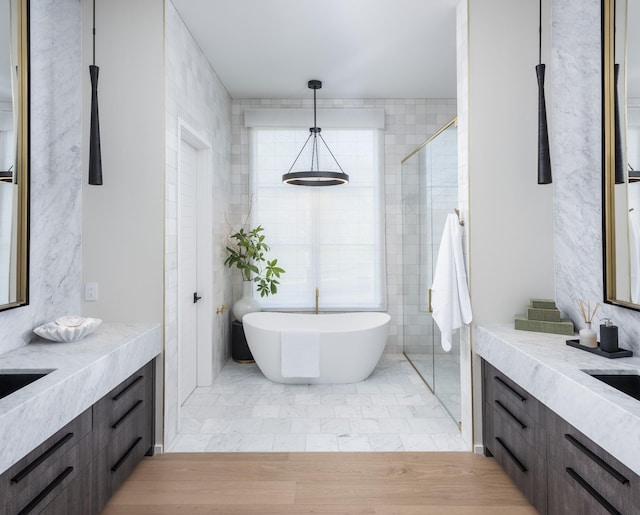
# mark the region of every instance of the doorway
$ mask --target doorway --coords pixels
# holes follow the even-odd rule
[[[178,154],[177,207],[177,266],[178,270],[177,301],[178,345],[178,399],[180,407],[196,387],[210,385],[212,378],[212,316],[211,301],[213,286],[211,269],[212,255],[212,223],[210,146],[184,123],[180,123]]]

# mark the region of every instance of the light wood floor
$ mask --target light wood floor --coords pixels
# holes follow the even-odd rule
[[[144,514],[162,515],[233,514],[287,515],[326,514],[389,515],[393,514],[426,515],[438,514],[519,515],[537,513],[493,459],[469,453],[404,453],[169,453],[144,459],[103,511],[103,515]]]

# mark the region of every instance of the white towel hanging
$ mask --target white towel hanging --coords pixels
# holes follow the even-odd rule
[[[432,287],[432,300],[433,318],[441,331],[441,343],[444,350],[448,352],[451,348],[452,333],[464,324],[469,324],[472,319],[472,314],[462,247],[462,229],[457,215],[452,213],[447,216],[435,268],[434,279]]]

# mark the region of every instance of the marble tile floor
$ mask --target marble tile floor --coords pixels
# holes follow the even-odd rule
[[[457,421],[461,421],[461,399],[460,376],[460,362],[459,355],[450,353],[446,354],[439,353],[435,355],[429,355],[415,353],[406,355],[418,372],[435,392],[438,398],[447,412]]]
[[[229,361],[211,387],[197,388],[182,406],[179,434],[166,452],[238,452],[381,451],[389,452],[408,451],[467,451],[457,426],[403,355],[390,354],[383,356],[371,376],[364,381],[352,384],[318,385],[287,385],[272,382],[265,378],[255,364],[240,364]]]

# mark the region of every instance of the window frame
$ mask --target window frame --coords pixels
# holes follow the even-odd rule
[[[358,130],[371,131],[373,135],[375,157],[374,160],[377,164],[377,172],[374,177],[373,192],[374,198],[372,207],[375,213],[375,219],[373,223],[375,234],[374,247],[377,241],[377,269],[378,281],[375,287],[378,297],[378,302],[369,304],[362,302],[355,302],[351,301],[340,304],[328,305],[322,305],[323,293],[320,286],[320,306],[323,312],[378,311],[387,311],[387,295],[386,234],[385,188],[384,173],[384,131],[378,128],[354,127],[342,127],[334,130]],[[259,190],[255,183],[256,165],[256,131],[266,130],[271,131],[285,130],[302,131],[308,131],[308,127],[269,127],[253,126],[248,128],[249,155],[248,159],[249,177],[248,183],[250,202],[249,222],[251,227],[260,223],[253,201],[259,197]],[[279,293],[274,296],[264,298],[256,297],[264,304],[263,310],[270,311],[307,312],[315,308],[315,299],[304,300],[299,304],[279,303]],[[319,283],[320,267],[317,257],[318,250],[324,245],[319,241],[317,223],[312,226],[311,256],[314,256],[312,271],[317,286]],[[311,194],[314,205],[312,212],[320,209],[317,205],[318,195],[313,192],[321,189],[350,187],[346,185],[321,188],[311,188]],[[306,188],[303,186],[284,185],[288,188]],[[279,258],[276,251],[268,258]],[[280,265],[286,270],[286,264],[279,261]],[[339,163],[341,157],[335,155]],[[286,272],[282,279],[286,281]],[[327,133],[333,129],[326,129]]]

